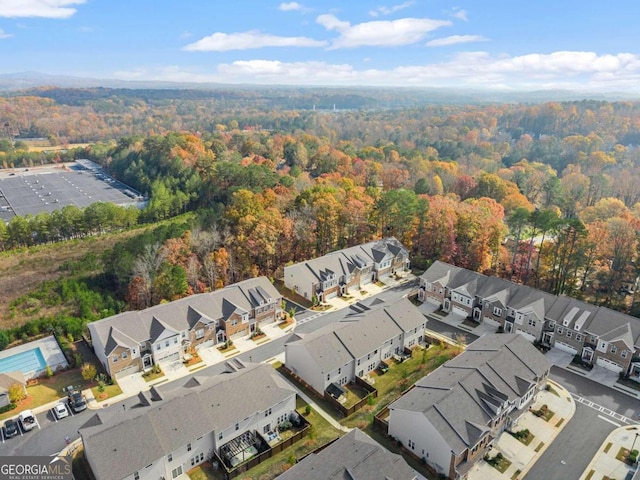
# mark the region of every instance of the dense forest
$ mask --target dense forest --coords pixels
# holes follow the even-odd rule
[[[191,211],[197,214],[154,233],[148,230],[91,259],[101,265],[91,270],[91,277],[79,275],[74,285],[47,284],[14,304],[17,320],[33,302],[65,301],[62,294],[82,284],[85,292],[99,292],[103,299],[76,305],[69,315],[85,322],[125,308],[141,308],[262,274],[279,279],[284,265],[384,236],[394,235],[410,249],[413,266],[420,271],[437,259],[524,283],[558,294],[566,294],[637,313],[636,297],[628,295],[636,278],[640,225],[640,103],[589,101],[538,104],[444,105],[367,110],[359,107],[336,111],[292,110],[274,100],[252,106],[250,92],[224,99],[201,92],[172,96],[165,91],[136,96],[128,92],[103,90],[83,92],[43,90],[30,95],[0,98],[0,118],[5,126],[5,139],[0,141],[0,161],[7,168],[86,157],[102,165],[113,176],[151,197],[147,208],[139,212],[103,204],[12,220],[7,226],[0,225],[0,246],[7,249],[151,225]],[[45,137],[57,142],[86,142],[90,146],[56,153],[30,153],[21,139],[32,136]],[[318,105],[336,99],[318,92]],[[26,333],[18,326],[9,333],[15,337]]]

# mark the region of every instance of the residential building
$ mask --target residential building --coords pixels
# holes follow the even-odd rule
[[[318,453],[311,454],[282,474],[278,476],[278,480],[323,480],[338,479],[361,480],[417,480],[417,474],[405,461],[400,455],[391,453],[360,430],[356,428],[333,443]]]
[[[194,295],[169,303],[157,305],[141,311],[126,312],[88,324],[94,351],[106,370],[112,377],[129,374],[149,369],[155,364],[179,361],[192,349],[207,347],[223,341],[249,335],[257,330],[261,324],[275,322],[281,315],[282,296],[265,276],[239,282],[213,292]]]
[[[348,294],[349,290],[359,290],[368,284],[378,280],[383,281],[391,275],[408,270],[409,266],[408,251],[396,238],[391,237],[379,240],[333,252],[321,257],[284,267],[284,286],[309,300],[317,299],[318,302],[324,302],[331,298]]]
[[[26,380],[24,374],[20,371],[11,371],[13,372],[0,373],[0,407],[8,406],[11,402],[9,396],[11,387],[15,385],[20,385],[26,397],[27,393],[26,388]]]
[[[418,299],[438,307],[445,313],[491,324],[505,332],[519,333],[532,342],[538,342],[546,348],[553,347],[580,356],[582,360],[618,373],[629,374],[632,379],[640,381],[640,362],[632,361],[640,351],[640,319],[603,307],[599,307],[564,296],[557,296],[526,286],[501,279],[489,277],[437,261],[421,276]]]
[[[537,349],[520,334],[490,334],[482,337],[469,345],[465,351],[417,382],[413,388],[389,406],[388,434],[402,443],[404,447],[427,463],[439,473],[453,480],[465,479],[476,461],[481,459],[496,437],[516,419],[531,404],[537,392],[546,386],[546,381],[551,365]]]
[[[351,314],[341,321],[308,334],[296,334],[295,340],[285,344],[285,365],[322,395],[331,384],[343,385],[354,381],[356,376],[363,377],[378,367],[381,362],[404,352],[405,348],[412,348],[422,340],[427,320],[408,299],[402,299],[390,305],[375,300],[366,305],[362,303],[351,307]]]
[[[115,409],[97,412],[80,429],[86,458],[96,480],[142,480],[175,479],[203,461],[218,459],[233,466],[256,455],[265,443],[263,436],[276,429],[277,425],[296,415],[296,393],[269,364],[244,364],[237,361],[229,365],[230,371],[221,375],[193,377],[181,384],[174,382],[139,394],[139,403],[128,409]]]

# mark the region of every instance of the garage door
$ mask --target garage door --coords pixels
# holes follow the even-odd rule
[[[140,371],[138,366],[137,364],[133,364],[119,371],[115,374],[116,379],[128,376],[129,375],[136,373]]]
[[[570,353],[574,355],[578,353],[577,349],[573,347],[572,346],[562,342],[556,341],[554,345],[554,347],[562,351]]]
[[[164,363],[176,361],[180,360],[180,352],[175,352],[164,357],[160,357],[156,359],[156,363],[164,362]]]
[[[332,299],[337,297],[338,293],[337,291],[334,291],[330,293],[326,293],[324,296],[325,300]]]
[[[453,313],[456,313],[454,314],[459,315],[465,318],[469,315],[467,311],[456,306],[453,306]]]
[[[596,361],[596,365],[600,366],[614,372],[618,373],[624,370],[624,367],[616,363],[604,358],[597,358]]]

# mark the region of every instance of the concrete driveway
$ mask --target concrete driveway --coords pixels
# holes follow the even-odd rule
[[[507,480],[515,478],[523,478],[573,416],[576,410],[576,406],[569,392],[558,384],[550,381],[549,384],[553,390],[539,392],[536,399],[531,408],[520,416],[510,430],[516,432],[527,429],[534,436],[528,446],[505,431],[499,436],[489,456],[493,457],[499,452],[507,459],[511,461],[511,465],[502,473],[481,459],[469,474],[469,480]],[[534,415],[533,411],[540,409],[544,404],[553,414],[548,420]]]
[[[138,372],[136,373],[118,378],[118,383],[123,393],[128,396],[137,394],[141,391],[147,390],[150,388],[148,384],[142,377],[142,372]]]

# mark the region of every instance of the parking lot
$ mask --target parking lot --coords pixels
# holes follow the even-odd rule
[[[15,215],[35,215],[41,212],[50,212],[61,209],[68,205],[73,205],[79,208],[84,208],[96,202],[109,202],[120,205],[134,204],[142,201],[142,197],[127,186],[115,180],[103,173],[87,169],[75,164],[71,164],[63,168],[50,166],[27,169],[21,171],[3,172],[0,176],[0,219],[8,221]]]

